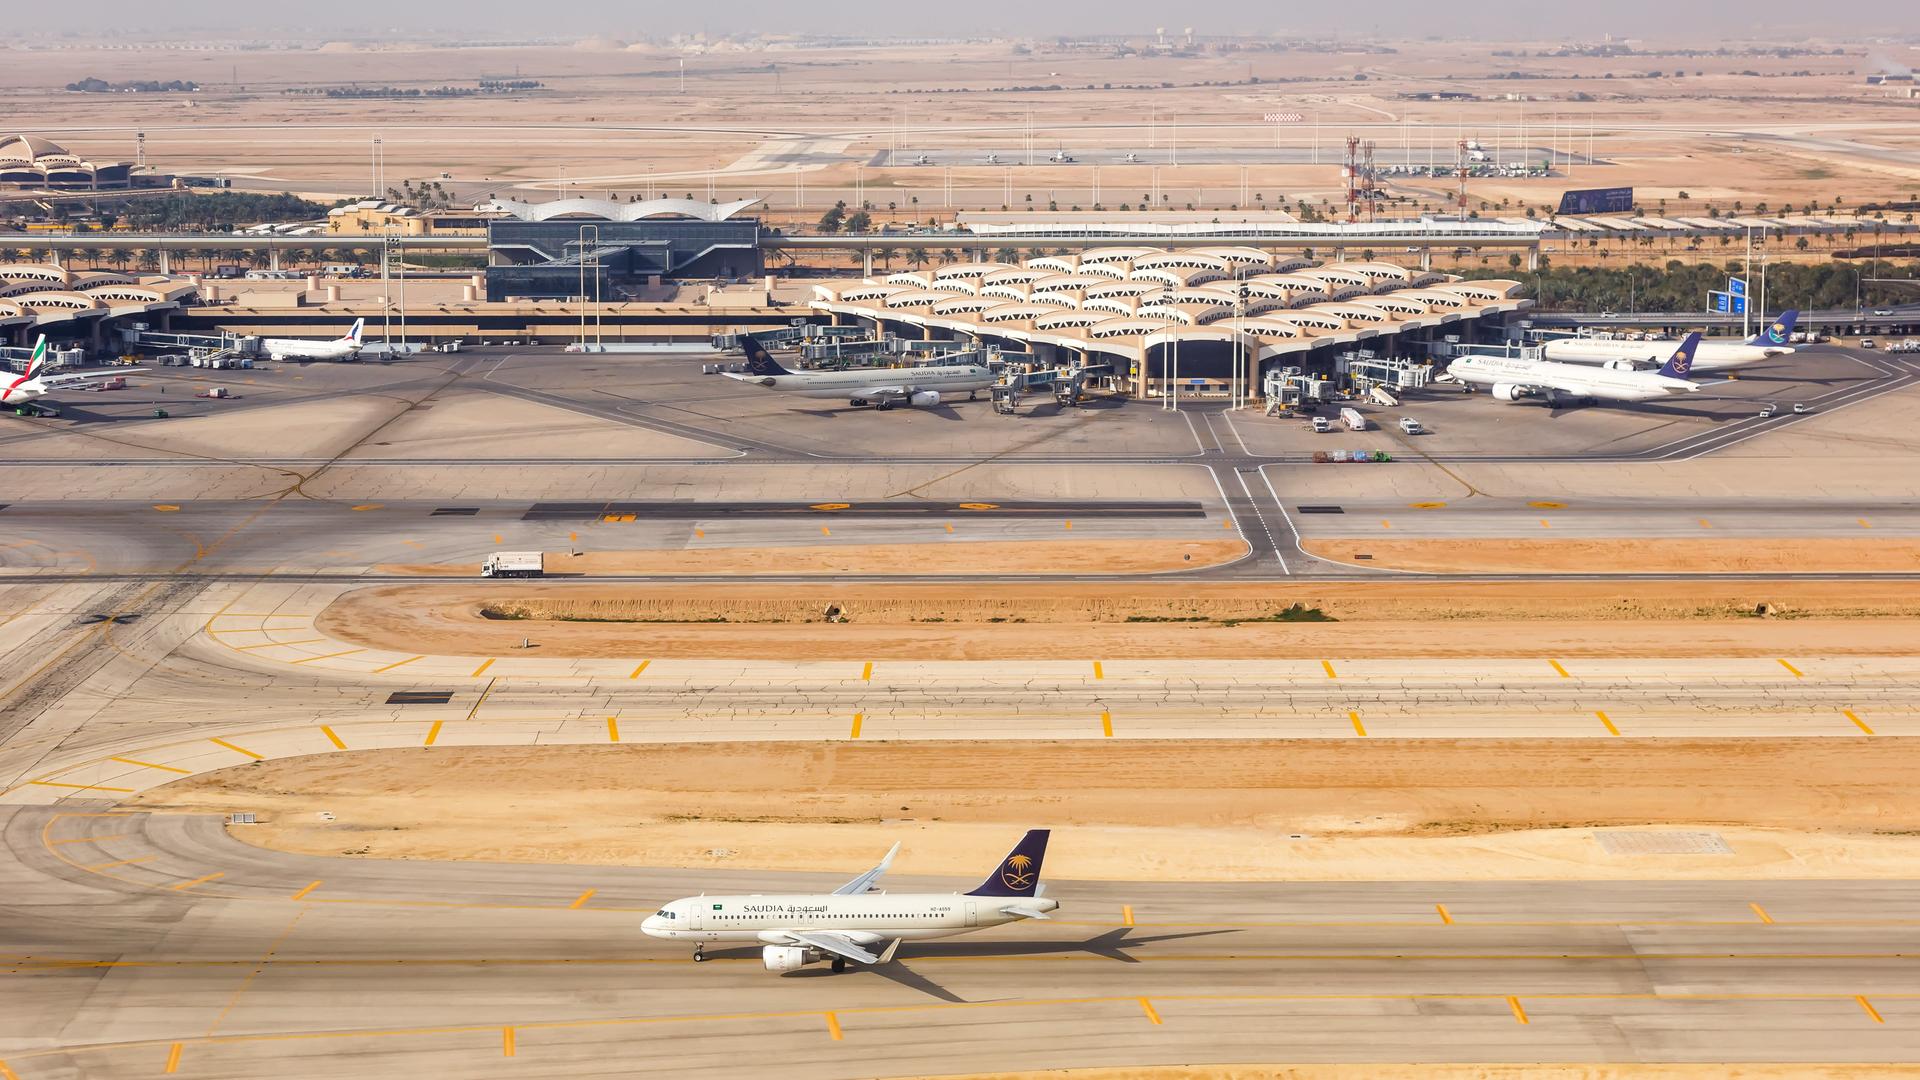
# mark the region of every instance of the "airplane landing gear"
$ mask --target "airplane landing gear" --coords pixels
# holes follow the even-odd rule
[[[875,408],[880,411],[886,411],[891,410],[894,406],[891,400],[884,399],[875,403]]]
[[[844,973],[847,969],[847,962],[844,958],[836,957],[832,961],[832,971],[835,973]]]
[[[704,953],[704,943],[696,943],[693,954],[693,961],[697,963],[704,962],[705,958]]]

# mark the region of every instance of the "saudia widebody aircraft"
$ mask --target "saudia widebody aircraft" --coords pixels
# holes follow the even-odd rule
[[[746,373],[727,373],[730,378],[810,398],[844,398],[853,406],[871,405],[884,411],[900,403],[924,407],[938,405],[943,398],[964,392],[971,398],[993,384],[993,376],[987,365],[974,363],[904,368],[864,368],[795,372],[780,365],[752,335],[740,336],[748,362]]]
[[[1551,361],[1602,365],[1620,370],[1646,370],[1662,364],[1670,354],[1664,344],[1572,337],[1547,341],[1542,350],[1542,358]],[[1764,330],[1743,342],[1702,341],[1693,360],[1692,371],[1709,372],[1742,367],[1795,351],[1788,343],[1800,312],[1790,309]]]
[[[1700,334],[1689,334],[1657,372],[1620,370],[1612,368],[1501,357],[1467,356],[1451,361],[1446,374],[1459,382],[1489,386],[1493,398],[1511,403],[1527,398],[1543,399],[1552,407],[1567,399],[1586,399],[1631,402],[1652,400],[1698,392],[1702,386],[1688,380]]]
[[[1044,896],[1039,877],[1050,831],[1031,829],[981,885],[969,892],[945,894],[889,893],[873,889],[900,848],[896,843],[880,864],[827,895],[704,895],[672,901],[641,923],[648,936],[694,943],[694,960],[704,960],[704,944],[711,942],[760,942],[765,969],[785,973],[822,960],[831,960],[834,972],[845,971],[849,962],[872,966],[891,962],[901,941],[954,936],[1025,919],[1046,919],[1059,905]]]

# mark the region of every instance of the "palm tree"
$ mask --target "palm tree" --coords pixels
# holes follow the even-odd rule
[[[160,264],[160,256],[157,250],[150,248],[139,249],[137,263],[142,272],[152,273],[158,271]]]

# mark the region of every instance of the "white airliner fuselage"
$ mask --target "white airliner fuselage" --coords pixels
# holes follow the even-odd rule
[[[867,368],[795,372],[780,374],[728,373],[730,378],[807,398],[844,399],[857,404],[889,405],[896,402],[934,406],[942,399],[959,393],[974,394],[991,386],[995,377],[983,363],[909,368]]]
[[[1559,397],[1631,402],[1661,399],[1700,391],[1701,387],[1691,381],[1651,372],[1617,370],[1603,367],[1484,356],[1468,356],[1453,360],[1446,372],[1460,382],[1488,386],[1497,399],[1510,402],[1532,397],[1553,401]]]
[[[363,349],[364,319],[357,319],[347,334],[341,338],[329,340],[289,339],[270,338],[263,341],[260,348],[276,362],[291,359],[342,359],[355,356]]]
[[[1656,368],[1667,360],[1678,347],[1678,342],[1637,342],[1583,338],[1562,338],[1545,342],[1541,353],[1547,361],[1599,365],[1606,365],[1620,362],[1643,364],[1650,369]],[[1692,364],[1695,371],[1727,370],[1751,365],[1775,356],[1791,354],[1796,350],[1787,346],[1753,345],[1738,342],[1702,342]]]
[[[641,922],[643,932],[652,937],[693,943],[695,961],[702,960],[705,943],[737,942],[761,945],[763,965],[772,972],[788,972],[822,960],[831,960],[836,971],[851,963],[871,966],[891,963],[901,942],[959,935],[1024,919],[1047,919],[1059,904],[1043,895],[1039,876],[1049,833],[1045,830],[1030,830],[980,887],[968,893],[887,893],[874,890],[900,848],[897,843],[880,864],[828,894],[702,895],[672,901]]]
[[[1032,917],[1004,910],[1014,906],[1052,912],[1058,901],[1043,897],[1011,901],[1005,898],[974,897],[956,893],[921,894],[880,892],[861,895],[712,895],[674,901],[643,921],[642,929],[651,936],[691,942],[750,942],[768,944],[787,943],[789,933],[812,931],[844,934],[863,945],[896,939],[919,940],[959,935]]]

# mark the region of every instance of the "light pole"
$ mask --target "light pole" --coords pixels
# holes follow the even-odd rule
[[[579,342],[582,352],[586,351],[588,298],[587,277],[590,268],[593,276],[592,302],[593,306],[594,341],[597,349],[602,346],[600,310],[601,282],[598,251],[600,240],[600,227],[595,224],[586,224],[579,227],[579,240],[580,319]]]

